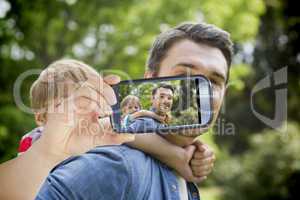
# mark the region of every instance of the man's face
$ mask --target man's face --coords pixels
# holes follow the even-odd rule
[[[214,110],[213,122],[215,122],[221,107],[225,91],[226,74],[228,69],[227,65],[226,60],[221,51],[217,48],[213,47],[203,44],[199,44],[189,40],[185,39],[177,42],[168,50],[167,54],[160,64],[158,73],[154,74],[149,71],[145,73],[145,77],[148,78],[156,76],[159,77],[169,76],[184,75],[203,75],[207,77],[212,83],[213,96],[213,112]],[[166,138],[177,145],[184,146],[191,144],[196,136],[199,135],[199,131],[194,133],[193,132],[192,136],[168,135],[167,134]]]
[[[171,110],[173,102],[173,93],[171,89],[160,87],[162,88],[158,88],[155,93],[152,97],[152,105],[156,110],[157,113],[162,115],[165,114]]]

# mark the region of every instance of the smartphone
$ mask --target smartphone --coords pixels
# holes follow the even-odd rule
[[[211,83],[205,76],[199,75],[195,75],[191,76],[179,76],[152,78],[145,79],[129,80],[122,81],[118,84],[113,86],[114,91],[118,102],[112,106],[113,113],[111,117],[111,121],[114,131],[121,133],[158,133],[162,134],[171,133],[178,133],[185,130],[204,127],[209,125],[212,119],[212,98]]]

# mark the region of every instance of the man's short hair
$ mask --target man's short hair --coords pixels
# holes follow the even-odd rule
[[[228,68],[227,77],[227,81],[229,77],[229,71],[232,60],[233,49],[233,45],[230,39],[230,34],[227,32],[213,25],[204,23],[183,23],[169,30],[158,35],[151,48],[147,62],[147,66],[148,70],[156,73],[159,71],[159,67],[161,62],[165,57],[167,55],[167,51],[171,48],[172,45],[181,40],[186,39],[190,40],[196,43],[202,44],[206,44],[213,47],[220,49],[226,60]]]
[[[170,89],[174,95],[174,89],[171,85],[167,84],[159,84],[159,85],[154,88],[153,88],[152,92],[152,96],[154,96],[159,88],[161,88]]]

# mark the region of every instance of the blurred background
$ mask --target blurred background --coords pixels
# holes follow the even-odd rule
[[[288,0],[283,1],[277,0],[187,0],[183,1],[169,0],[88,0],[54,0],[50,1],[40,0],[31,1],[17,0],[0,0],[0,163],[16,156],[18,144],[20,137],[35,127],[33,116],[22,111],[15,104],[13,93],[14,84],[19,75],[30,69],[42,69],[54,60],[64,57],[69,57],[83,60],[100,71],[115,72],[120,74],[120,70],[129,74],[131,78],[142,78],[148,51],[156,35],[165,30],[184,21],[202,21],[214,24],[231,33],[234,44],[235,53],[228,90],[223,109],[216,126],[211,131],[200,138],[210,144],[215,150],[217,159],[213,173],[199,187],[203,199],[213,200],[232,199],[246,200],[275,199],[282,200],[299,199],[297,191],[300,187],[300,89],[299,70],[300,56],[300,19],[296,1]],[[273,120],[276,106],[275,92],[278,88],[274,84],[254,94],[253,105],[250,101],[251,91],[258,82],[258,81],[287,66],[288,82],[279,87],[284,90],[288,87],[287,105],[278,105],[287,110],[288,116],[274,129],[258,119],[251,108],[252,104],[255,111]],[[30,76],[25,79],[21,88],[23,102],[28,105],[29,88],[36,76]]]

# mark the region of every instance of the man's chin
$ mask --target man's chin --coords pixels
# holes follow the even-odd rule
[[[178,146],[185,147],[183,146],[187,146],[193,143],[195,139],[195,138],[204,133],[207,132],[208,128],[209,127],[204,127],[206,128],[188,129],[183,130],[177,134],[175,134],[173,133],[164,135],[162,136],[170,142]]]
[[[171,134],[165,134],[167,135],[162,135],[164,138],[173,144],[178,145],[176,146],[184,147],[190,145],[194,142],[194,139],[198,136],[187,136]]]

